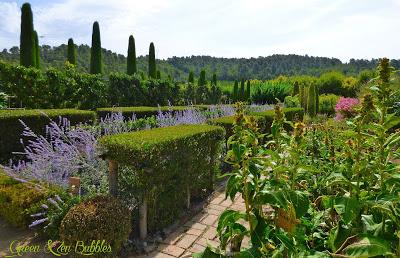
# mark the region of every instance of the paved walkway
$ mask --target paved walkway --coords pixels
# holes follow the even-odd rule
[[[226,209],[240,210],[244,211],[245,207],[242,197],[237,197],[233,203],[230,199],[225,200],[225,193],[216,193],[214,198],[209,203],[205,205],[204,209],[183,225],[178,228],[165,239],[159,243],[157,250],[147,255],[141,256],[142,257],[162,258],[181,257],[192,257],[192,253],[202,252],[208,244],[214,247],[219,246],[219,241],[216,230],[219,215]],[[249,239],[245,238],[242,245],[247,247]]]

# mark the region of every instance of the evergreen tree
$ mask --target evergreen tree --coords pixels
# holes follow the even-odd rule
[[[217,77],[215,73],[214,72],[212,79],[212,85],[218,86],[217,85]]]
[[[300,85],[299,88],[299,96],[300,106],[304,108],[305,104],[304,106],[304,85]]]
[[[30,4],[28,3],[23,3],[21,10],[21,23],[20,46],[20,65],[27,67],[35,66],[36,58],[35,51],[36,53],[36,48],[34,40],[35,40],[34,33],[33,21],[33,17]]]
[[[194,99],[194,89],[192,83],[188,83],[186,90],[186,99],[188,102],[192,102]]]
[[[245,99],[245,82],[243,78],[242,77],[241,82],[239,94],[239,99],[240,101],[244,101]]]
[[[160,70],[157,70],[156,77],[157,79],[161,79],[161,74]]]
[[[294,96],[298,94],[299,94],[299,85],[297,81],[294,82],[292,97],[293,96]]]
[[[136,57],[135,42],[134,37],[131,35],[129,38],[128,48],[127,61],[127,74],[132,75],[136,73],[137,71],[137,64]]]
[[[198,82],[198,86],[202,86],[206,85],[206,75],[205,70],[201,70]]]
[[[238,82],[236,79],[234,83],[233,96],[233,101],[235,102],[239,100],[238,87]]]
[[[76,65],[76,61],[77,59],[75,46],[74,42],[72,38],[71,37],[68,41],[67,55],[67,59],[70,64]]]
[[[148,74],[150,78],[156,78],[157,74],[155,54],[155,48],[153,42],[151,42],[149,48],[149,59]]]
[[[315,117],[316,113],[316,88],[315,84],[313,84],[309,86],[308,95],[307,111],[310,116],[311,117]]]
[[[34,48],[35,52],[35,67],[38,69],[40,69],[40,51],[38,35],[36,31],[34,31],[34,38],[35,50]]]
[[[246,92],[246,99],[249,103],[250,101],[251,96],[250,87],[250,80],[247,81]]]
[[[314,86],[316,87],[316,113],[319,113],[319,87],[318,85]]]
[[[194,83],[194,75],[193,71],[191,71],[189,72],[188,81],[190,83]]]
[[[97,21],[93,23],[92,40],[91,52],[90,73],[93,74],[98,74],[102,73],[102,61],[101,44],[100,31],[99,27],[99,23]]]

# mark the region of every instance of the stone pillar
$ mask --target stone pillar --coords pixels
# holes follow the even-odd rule
[[[113,196],[115,197],[117,195],[118,191],[118,163],[114,160],[112,160],[108,159],[109,169],[109,193]]]

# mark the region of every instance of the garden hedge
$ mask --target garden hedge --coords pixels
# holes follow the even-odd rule
[[[47,197],[50,195],[50,191],[41,190],[41,191],[33,187],[15,180],[6,175],[2,168],[0,166],[0,216],[10,224],[17,227],[27,227],[30,223],[32,219],[30,215],[37,212],[39,209],[41,204],[45,202]]]
[[[59,117],[68,118],[72,125],[83,123],[90,123],[94,121],[96,117],[96,112],[71,109],[44,109],[42,110],[0,110],[0,161],[6,161],[12,157],[12,152],[23,151],[21,142],[20,144],[21,135],[23,131],[23,127],[19,120],[21,120],[37,134],[44,134],[46,125],[49,125],[50,119],[59,122]]]
[[[137,119],[138,118],[142,118],[146,117],[155,116],[157,115],[159,110],[163,111],[161,112],[166,112],[170,110],[175,111],[179,111],[184,110],[188,108],[187,106],[165,106],[159,107],[141,106],[137,106],[135,107],[116,107],[102,108],[98,108],[96,112],[99,118],[103,118],[112,113],[116,113],[121,112],[126,119],[132,118],[133,114],[135,114]]]
[[[204,125],[179,125],[110,136],[106,136],[100,139],[100,144],[104,149],[104,156],[118,162],[119,166],[118,182],[119,196],[123,198],[140,200],[145,194],[148,202],[148,231],[153,232],[174,222],[185,208],[188,188],[193,199],[201,198],[212,186],[219,156],[221,152],[224,140],[224,129],[218,126]]]

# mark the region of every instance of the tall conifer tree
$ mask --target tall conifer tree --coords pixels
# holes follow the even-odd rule
[[[239,94],[239,99],[240,101],[244,101],[245,99],[245,82],[243,78],[242,77],[241,82]]]
[[[74,42],[72,38],[71,37],[68,41],[67,55],[67,59],[70,64],[76,65],[76,51]]]
[[[250,90],[250,80],[247,80],[246,95],[246,100],[250,102],[251,93]]]
[[[23,3],[21,10],[21,23],[20,46],[20,65],[27,67],[35,66],[36,58],[35,54],[36,50],[34,33],[33,20],[33,15],[31,9],[30,3]]]
[[[189,72],[188,81],[190,83],[194,83],[194,72],[192,71]]]
[[[90,72],[92,74],[98,74],[102,73],[102,61],[101,44],[100,31],[99,24],[97,21],[93,23],[92,40],[91,53]]]
[[[233,101],[235,102],[239,100],[238,87],[238,82],[236,79],[234,83],[233,94]]]
[[[127,61],[127,74],[132,75],[136,73],[137,71],[136,51],[135,46],[135,41],[133,36],[131,35],[129,38],[128,48]]]
[[[151,42],[149,48],[149,59],[148,74],[150,78],[156,78],[157,74],[156,64],[155,53],[155,48],[153,42]]]

